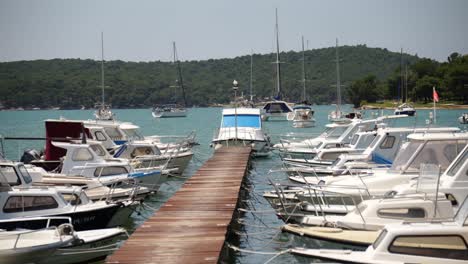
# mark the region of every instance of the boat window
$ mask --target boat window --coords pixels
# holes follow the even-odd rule
[[[385,229],[383,229],[380,233],[377,238],[372,245],[374,249],[376,249],[384,239],[388,231]]]
[[[370,143],[369,147],[372,148],[376,145],[379,140],[380,140],[381,136],[380,135],[376,137],[375,137],[371,144]]]
[[[154,153],[151,147],[135,147],[131,154],[131,157],[134,158],[138,156],[150,155],[154,155]]]
[[[74,194],[67,193],[63,193],[61,194],[64,199],[64,200],[72,205],[77,205],[82,204],[81,200],[78,195]]]
[[[465,151],[451,168],[446,174],[449,176],[455,176],[463,165],[464,164],[465,164],[468,159],[468,147]],[[468,175],[468,169],[466,172],[466,175]]]
[[[390,170],[395,171],[399,171],[403,170],[405,166],[418,149],[423,143],[424,142],[407,142],[403,144],[402,145],[394,161]]]
[[[28,171],[24,165],[20,165],[18,166],[20,173],[21,173],[26,184],[28,184],[32,182],[32,179]]]
[[[54,198],[50,196],[10,196],[6,202],[3,208],[3,212],[7,213],[11,213],[27,211],[42,210],[57,208],[58,204]]]
[[[360,136],[361,135],[355,134],[352,139],[350,143],[351,145],[355,145],[357,143]]]
[[[107,139],[105,135],[101,131],[97,131],[94,133],[95,135],[96,140],[101,141],[106,141]]]
[[[463,148],[466,143],[465,141],[455,141],[457,140],[450,141],[444,140],[446,141],[431,141],[427,142],[420,152],[416,154],[416,156],[409,166],[407,170],[414,171],[419,171],[420,163],[433,164],[437,164],[441,166],[441,170],[446,170],[450,164],[455,158],[458,154]]]
[[[348,127],[337,127],[333,128],[325,134],[325,137],[328,138],[338,138],[343,135],[344,131],[345,132]]]
[[[333,161],[337,159],[341,154],[346,154],[346,152],[327,152],[329,153],[324,153],[321,157],[322,160],[331,160]]]
[[[95,177],[104,176],[112,176],[116,175],[127,174],[128,172],[128,171],[125,167],[121,166],[108,166],[106,167],[100,167],[95,169],[94,175]]]
[[[458,235],[429,235],[427,236],[423,235],[421,236],[399,236],[394,239],[388,250],[392,253],[412,255],[429,257],[453,259],[468,260],[468,249],[466,243],[462,237]]]
[[[105,156],[106,154],[106,152],[102,146],[97,144],[92,144],[94,145],[90,145],[91,149],[99,156]]]
[[[237,115],[237,127],[250,127],[261,128],[261,120],[259,115]],[[236,125],[236,116],[234,115],[224,115],[223,118],[223,122],[222,127],[235,127]]]
[[[21,183],[21,181],[15,170],[13,166],[4,165],[0,165],[0,172],[6,179],[9,185],[12,186],[20,185]]]
[[[422,208],[384,208],[386,209],[381,209],[377,211],[378,216],[385,218],[424,218],[426,215],[425,210]]]
[[[122,135],[121,134],[118,130],[117,128],[113,127],[104,127],[104,129],[107,135],[113,140],[118,140],[122,139]]]
[[[393,136],[389,136],[387,135],[385,139],[383,141],[380,146],[381,149],[391,149],[393,146],[396,138]]]
[[[72,159],[74,161],[88,161],[93,160],[93,157],[90,151],[86,148],[80,148],[76,150],[75,150],[73,154]]]

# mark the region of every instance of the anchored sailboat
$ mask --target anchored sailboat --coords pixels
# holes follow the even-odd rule
[[[414,116],[416,111],[413,106],[409,103],[407,102],[408,96],[407,75],[407,66],[405,63],[405,68],[404,83],[403,80],[403,57],[402,48],[401,50],[401,54],[400,75],[400,86],[402,89],[400,90],[402,99],[402,104],[397,107],[394,112],[395,115],[403,115]],[[405,91],[405,95],[403,97],[403,90]]]
[[[152,113],[153,117],[158,118],[182,117],[186,117],[187,113],[186,106],[186,99],[181,70],[180,62],[177,55],[176,45],[173,41],[173,61],[176,66],[177,73],[178,79],[175,80],[176,84],[173,86],[174,90],[174,103],[171,104],[157,105],[154,107]],[[181,88],[183,100],[183,105],[177,104],[177,92],[178,88]]]
[[[114,119],[114,115],[111,111],[111,106],[105,104],[105,98],[104,71],[104,53],[103,36],[103,32],[101,32],[101,46],[102,50],[101,65],[101,80],[102,98],[102,102],[100,103],[96,103],[95,106],[97,109],[94,114],[97,121],[98,120],[112,120]]]
[[[274,101],[270,101],[265,104],[262,109],[262,120],[267,121],[274,118],[281,120],[286,120],[288,113],[293,111],[287,102],[281,100],[282,98],[281,83],[280,64],[279,45],[278,20],[277,9],[276,11],[276,22],[275,26],[276,36],[276,61],[274,62],[276,65],[276,96],[274,97]]]
[[[346,114],[347,113],[342,112],[341,107],[341,92],[340,73],[339,62],[338,43],[338,39],[336,39],[336,72],[337,76],[336,81],[337,93],[337,97],[336,110],[331,112],[328,117],[329,120],[333,122],[347,122],[351,121],[348,119],[361,118],[361,114],[358,112],[354,112]]]
[[[302,80],[303,88],[301,100],[301,104],[294,106],[293,112],[289,113],[287,119],[293,122],[293,127],[301,128],[304,127],[310,127],[314,125],[315,121],[313,117],[314,111],[311,106],[307,101],[306,94],[306,86],[305,63],[304,39],[302,35]]]

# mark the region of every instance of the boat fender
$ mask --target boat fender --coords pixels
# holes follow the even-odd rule
[[[74,229],[72,225],[70,224],[60,224],[57,229],[60,236],[61,235],[73,235],[74,231]]]

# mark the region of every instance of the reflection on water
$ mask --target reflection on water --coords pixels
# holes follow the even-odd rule
[[[294,246],[317,248],[350,248],[336,243],[321,241],[289,234],[282,234],[279,227],[284,223],[276,217],[269,204],[262,196],[263,192],[271,189],[268,183],[269,176],[274,181],[286,181],[287,177],[277,174],[268,175],[269,170],[280,165],[280,160],[275,154],[268,158],[258,158],[252,160],[249,172],[244,182],[241,194],[240,205],[248,211],[236,214],[231,227],[227,242],[242,249],[253,251],[277,253]],[[189,110],[188,118],[158,119],[152,119],[151,109],[113,110],[118,120],[130,121],[140,126],[143,135],[166,134],[185,135],[195,130],[197,134],[197,140],[201,145],[194,147],[195,155],[184,174],[179,178],[172,178],[165,183],[157,194],[146,199],[144,205],[138,207],[125,227],[131,232],[153,214],[167,199],[171,197],[184,182],[184,177],[189,177],[212,155],[212,150],[209,146],[214,132],[219,125],[221,114],[221,108],[194,108]],[[49,118],[56,119],[63,117],[70,119],[87,119],[92,117],[93,110],[69,110],[65,111],[0,111],[0,135],[4,136],[27,137],[39,137],[45,135],[44,126],[44,120]],[[328,112],[335,108],[332,106],[314,106],[316,123],[316,127],[306,128],[292,128],[292,122],[265,122],[264,127],[275,143],[279,140],[279,135],[289,132],[316,134],[322,131],[327,123]],[[223,260],[227,263],[264,263],[274,256],[240,252],[228,249]],[[9,141],[4,143],[4,147],[7,157],[17,160],[25,148],[43,149],[44,141]],[[457,119],[465,110],[439,110],[437,114],[438,124],[442,126],[459,126],[466,131],[466,126],[459,125]],[[416,117],[390,121],[392,126],[424,126],[430,110],[418,110]],[[284,254],[275,258],[271,263],[299,263],[320,262],[319,260],[313,260],[288,254]],[[367,111],[364,116],[369,117],[378,111]],[[385,114],[393,114],[392,110],[385,110]]]

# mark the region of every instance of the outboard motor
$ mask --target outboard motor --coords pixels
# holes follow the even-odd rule
[[[40,160],[41,156],[39,152],[37,150],[33,149],[29,149],[25,150],[20,160],[22,162],[25,164],[30,164],[32,160],[33,161],[36,160]]]

